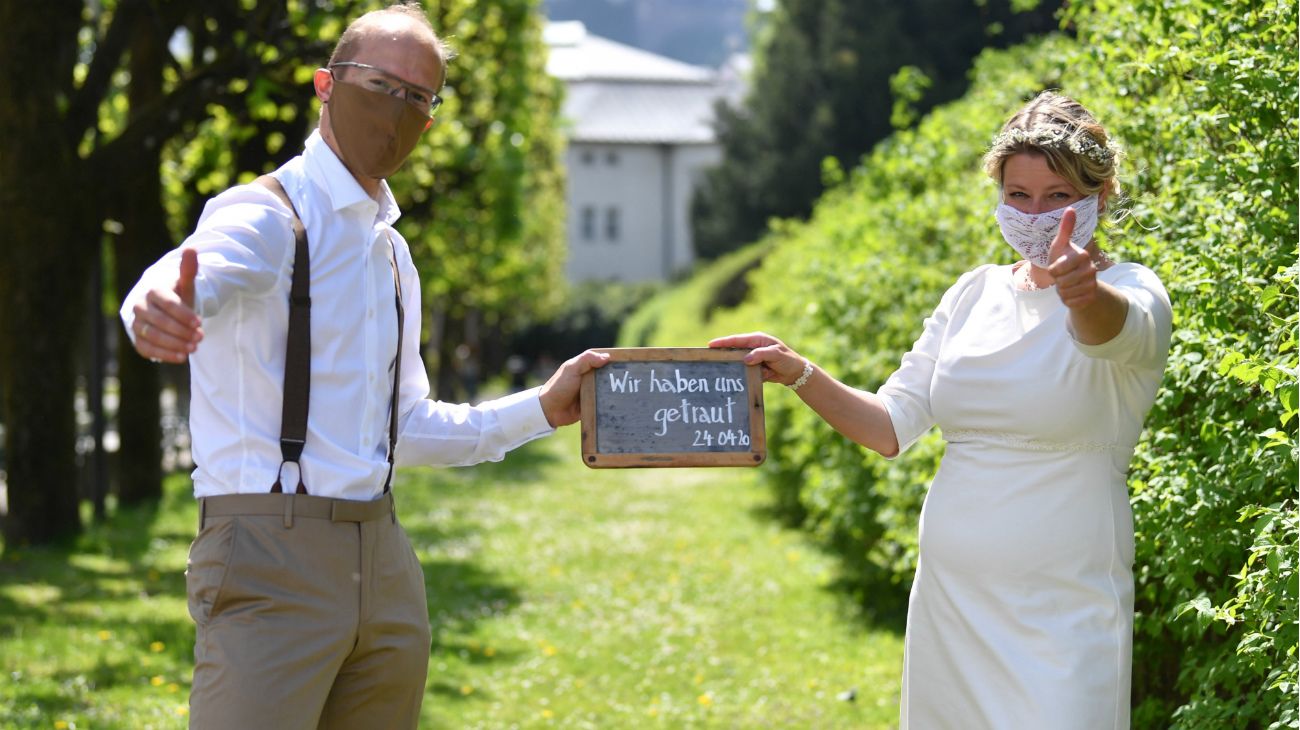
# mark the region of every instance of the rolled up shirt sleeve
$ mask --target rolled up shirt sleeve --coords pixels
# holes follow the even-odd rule
[[[1120,279],[1111,283],[1127,300],[1127,313],[1120,332],[1110,340],[1101,344],[1089,345],[1074,341],[1076,348],[1087,357],[1104,359],[1128,366],[1147,369],[1163,369],[1169,349],[1172,330],[1172,311],[1170,299],[1165,288],[1153,272],[1142,266],[1128,264]]]

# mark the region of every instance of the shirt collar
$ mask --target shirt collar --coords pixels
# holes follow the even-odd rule
[[[314,129],[305,144],[304,157],[312,177],[316,178],[327,193],[333,210],[340,211],[353,206],[368,203],[377,203],[364,190],[321,136],[319,129]],[[391,226],[400,216],[400,210],[385,179],[380,185],[376,217]]]

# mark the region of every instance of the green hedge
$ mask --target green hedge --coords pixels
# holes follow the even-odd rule
[[[1175,333],[1168,370],[1132,467],[1130,482],[1137,535],[1134,688],[1134,727],[1225,728],[1300,727],[1297,717],[1297,355],[1297,107],[1294,3],[1094,0],[1070,11],[1077,41],[1056,37],[979,58],[969,94],[878,146],[849,179],[823,197],[809,223],[782,225],[767,239],[772,251],[751,278],[750,299],[724,321],[757,322],[849,383],[875,390],[893,370],[943,291],[960,273],[983,262],[1012,260],[991,219],[997,191],[977,170],[983,149],[1008,113],[1041,88],[1056,87],[1088,104],[1126,147],[1125,183],[1130,215],[1102,236],[1118,259],[1142,262],[1159,273],[1174,299]],[[844,557],[845,579],[868,607],[889,613],[899,610],[916,562],[915,525],[921,502],[943,448],[934,432],[896,462],[887,462],[836,435],[788,394],[769,392],[768,423],[770,462],[764,471],[786,517],[804,525]]]

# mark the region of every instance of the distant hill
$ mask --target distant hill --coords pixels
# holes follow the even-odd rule
[[[552,21],[581,20],[591,33],[688,63],[713,67],[721,66],[731,54],[748,51],[745,22],[748,0],[543,0],[543,11]]]

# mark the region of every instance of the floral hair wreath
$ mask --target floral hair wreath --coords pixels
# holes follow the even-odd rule
[[[1027,143],[1039,147],[1067,150],[1076,154],[1085,156],[1097,163],[1103,165],[1112,163],[1120,150],[1113,142],[1109,142],[1104,146],[1100,145],[1090,134],[1082,133],[1070,135],[1060,129],[1046,129],[1042,128],[1032,131],[1016,128],[1004,131],[994,139],[992,147],[997,148],[1005,144]]]

